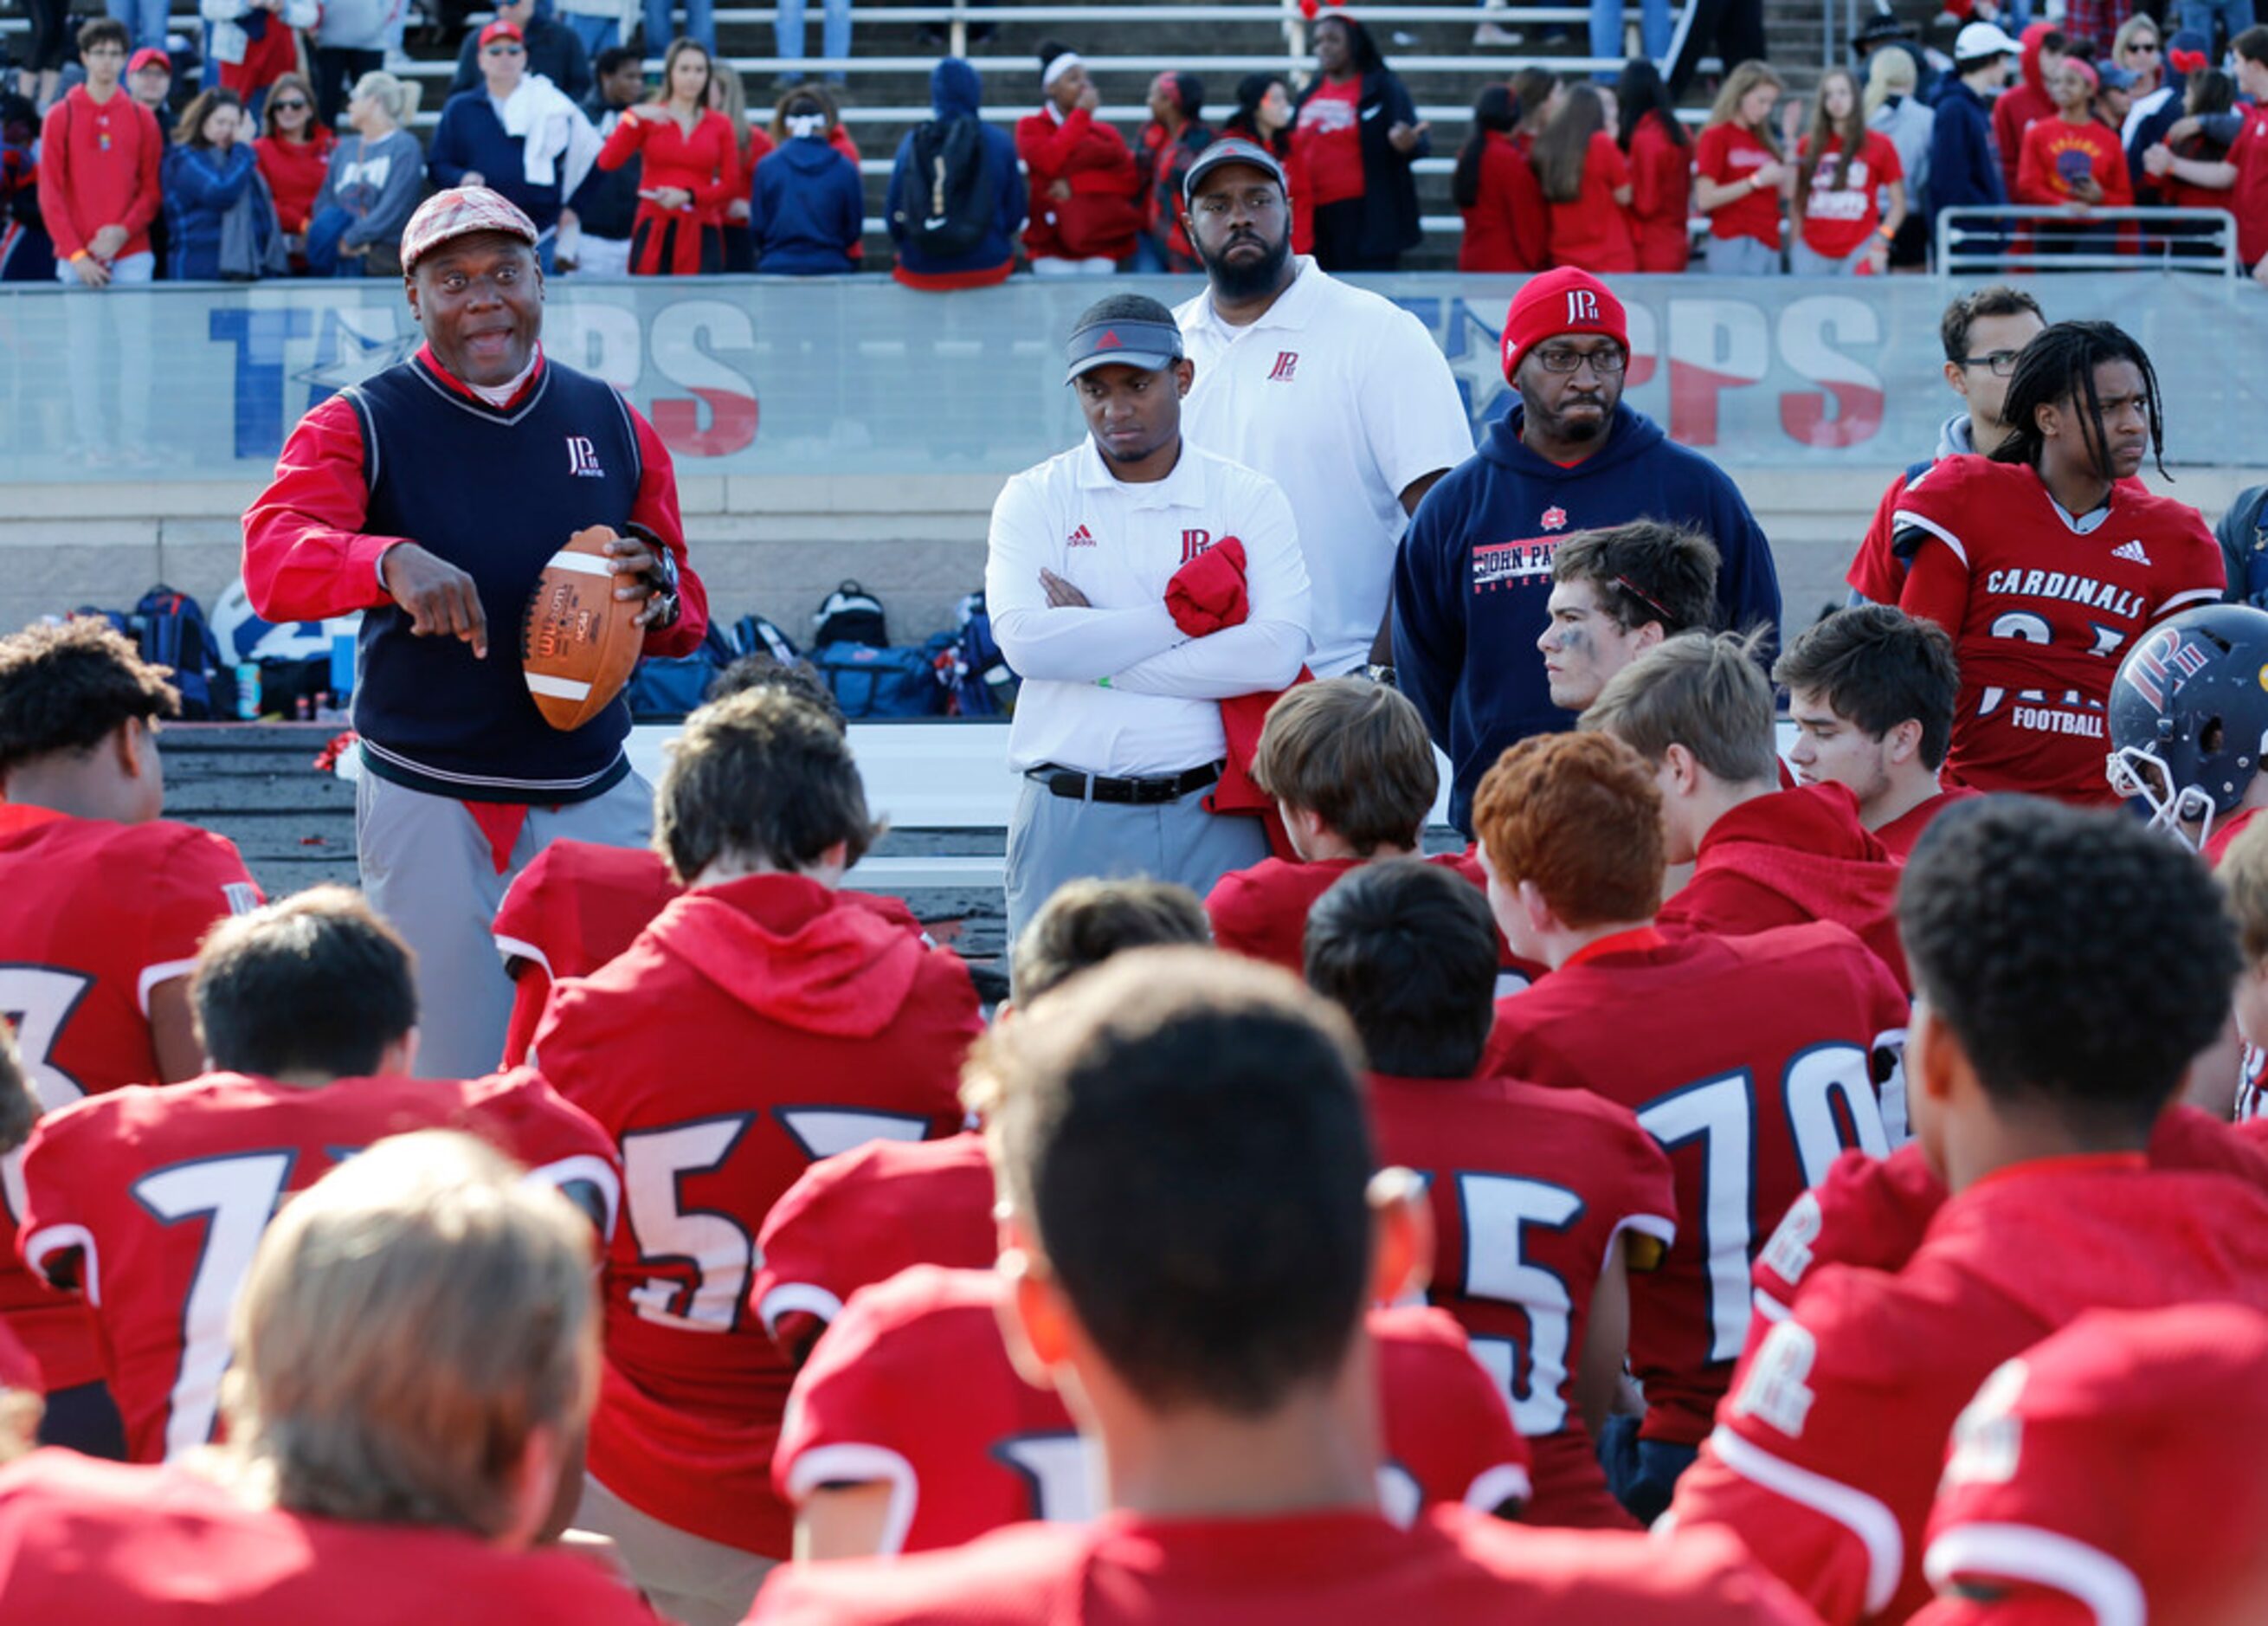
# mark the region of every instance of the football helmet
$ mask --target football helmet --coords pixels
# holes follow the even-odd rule
[[[2108,713],[2111,747],[2106,767],[2110,784],[2121,796],[2139,801],[2149,809],[2151,824],[2202,848],[2214,821],[2234,811],[2257,774],[2268,738],[2268,611],[2225,602],[2184,611],[2153,627],[2125,656],[2113,683]]]

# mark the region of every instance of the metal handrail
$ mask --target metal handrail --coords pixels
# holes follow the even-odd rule
[[[1936,218],[1934,265],[1940,277],[1999,271],[2170,270],[2235,277],[2242,268],[2235,243],[2236,222],[2228,210],[2216,208],[2102,207],[2078,212],[2068,208],[2040,205],[1955,206],[1940,211]],[[2058,252],[2040,247],[2040,229],[2117,225],[2132,221],[2139,229],[2120,252]],[[2181,224],[2207,226],[2211,231],[2192,235],[2161,233],[2153,238],[2148,228]]]

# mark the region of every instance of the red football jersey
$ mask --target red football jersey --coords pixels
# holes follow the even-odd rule
[[[1529,1524],[1635,1528],[1609,1490],[1574,1392],[1594,1291],[1614,1249],[1624,1246],[1638,1269],[1655,1266],[1675,1234],[1676,1200],[1669,1160],[1627,1109],[1588,1092],[1498,1079],[1427,1080],[1372,1075],[1369,1098],[1381,1163],[1408,1166],[1425,1176],[1436,1238],[1429,1300],[1458,1318],[1535,1453],[1535,1486],[1525,1517]]]
[[[755,1312],[792,1364],[798,1364],[854,1292],[919,1264],[973,1270],[988,1268],[998,1254],[994,1181],[981,1135],[971,1132],[928,1142],[876,1141],[814,1164],[802,1173],[767,1216],[758,1238],[759,1266],[750,1296]]]
[[[1682,1527],[1727,1525],[1830,1622],[1908,1618],[1929,1596],[1921,1569],[1923,1534],[1953,1423],[1994,1368],[2092,1308],[2148,1308],[2204,1300],[2268,1307],[2268,1193],[2221,1173],[2148,1170],[2139,1155],[2048,1159],[2004,1169],[1945,1203],[1914,1256],[1896,1273],[1842,1268],[1815,1274],[1760,1347],[1696,1463],[1680,1481],[1671,1511]]]
[[[1840,927],[1820,923],[1730,939],[1703,935],[1668,943],[1648,933],[1607,940],[1522,994],[1500,1002],[1488,1055],[1490,1070],[1550,1085],[1587,1089],[1630,1108],[1670,1157],[1676,1180],[1678,1233],[1660,1269],[1633,1279],[1631,1363],[1646,1393],[1644,1437],[1690,1445],[1703,1438],[1747,1336],[1752,1255],[1792,1202],[1850,1145],[1878,1156],[1889,1149],[1873,1069],[1875,1052],[1902,1043],[1908,1004],[1881,962]],[[1894,1077],[1882,1092],[1903,1102],[1903,1079]]]
[[[1308,863],[1270,858],[1245,869],[1229,872],[1218,882],[1204,900],[1217,946],[1249,957],[1277,965],[1304,977],[1304,936],[1308,913],[1331,885],[1366,861],[1357,859],[1319,860]],[[1513,992],[1542,975],[1543,969],[1514,956],[1498,931],[1499,995]],[[1485,875],[1468,853],[1435,854],[1424,861],[1447,867],[1484,892]]]
[[[2210,867],[2217,868],[2224,858],[2229,846],[2255,819],[2260,809],[2246,809],[2239,811],[2211,828],[2201,853]]]
[[[1533,1531],[1462,1507],[1436,1506],[1406,1531],[1373,1512],[1350,1511],[1172,1522],[1115,1512],[1090,1525],[1027,1524],[1001,1530],[957,1549],[903,1558],[781,1567],[769,1579],[748,1621],[759,1626],[880,1626],[884,1622],[950,1621],[960,1626],[1309,1626],[1317,1622],[1418,1622],[1444,1626],[1817,1626],[1815,1619],[1733,1543],[1711,1534],[1655,1540],[1635,1533]]]
[[[1005,1284],[996,1272],[917,1267],[858,1294],[814,1349],[795,1386],[772,1473],[777,1489],[794,1505],[827,1483],[887,1482],[892,1489],[882,1551],[897,1554],[955,1546],[1003,1526],[1032,1519],[1084,1523],[1098,1514],[1099,1464],[1057,1393],[1026,1384],[1011,1364],[998,1318]],[[1435,1311],[1405,1308],[1369,1312],[1378,1354],[1388,1461],[1379,1471],[1381,1507],[1405,1526],[1429,1503],[1465,1501],[1488,1511],[1529,1495],[1528,1454],[1495,1386],[1474,1359],[1457,1325]]]
[[[1698,843],[1693,877],[1664,903],[1654,924],[1668,937],[1701,932],[1744,937],[1769,928],[1828,920],[1847,928],[1881,959],[1904,990],[1911,984],[1894,912],[1901,867],[1859,820],[1856,796],[1845,785],[1830,782],[1787,788],[1745,801],[1719,816]]]
[[[547,844],[514,879],[501,901],[493,927],[495,944],[515,978],[514,1004],[502,1062],[508,1068],[523,1062],[555,981],[588,975],[622,951],[681,890],[664,860],[653,851],[563,839]]]
[[[2074,524],[2030,467],[1965,455],[1938,462],[1900,496],[1893,522],[1903,545],[1916,537],[1899,604],[1911,614],[1936,621],[1954,637],[1961,678],[1948,771],[1957,781],[1981,791],[2026,791],[2081,805],[2110,805],[2117,801],[2106,779],[2106,705],[2121,656],[2145,629],[2168,614],[2220,599],[2225,574],[2218,544],[2195,509],[2121,482],[2104,508]]]
[[[389,1626],[507,1621],[556,1622],[560,1626],[657,1626],[657,1619],[635,1594],[590,1560],[555,1550],[511,1553],[468,1533],[402,1523],[358,1523],[247,1506],[217,1484],[177,1467],[127,1467],[47,1449],[0,1470],[0,1618],[23,1622],[100,1622],[105,1626],[170,1626],[194,1621],[226,1621],[236,1626]]]
[[[1931,1521],[1924,1571],[1941,1591],[1970,1583],[2025,1598],[2022,1605],[1945,1595],[1915,1618],[1939,1626],[2049,1619],[2036,1599],[2061,1600],[2081,1626],[2127,1620],[2232,1626],[2268,1618],[2268,1554],[2257,1536],[2268,1519],[2268,1482],[2256,1469],[2268,1453],[2268,1317],[2238,1304],[2197,1304],[2144,1312],[2092,1312],[1994,1372],[1957,1423]]]
[[[621,1194],[613,1145],[595,1123],[526,1070],[466,1083],[399,1077],[343,1080],[313,1090],[224,1072],[166,1088],[132,1087],[88,1100],[43,1119],[29,1143],[23,1169],[27,1209],[21,1249],[33,1270],[83,1284],[99,1327],[108,1379],[136,1461],[158,1461],[213,1438],[221,1378],[229,1363],[230,1317],[258,1242],[281,1203],[357,1150],[388,1135],[429,1127],[459,1127],[486,1141],[544,1180],[573,1193],[610,1232]]]
[[[1918,840],[1935,818],[1954,804],[1975,797],[1981,793],[1962,787],[1948,787],[1904,814],[1875,829],[1872,833],[1892,856],[1904,862],[1911,854]]]
[[[166,819],[135,824],[70,817],[26,805],[0,809],[0,1015],[14,1027],[28,1080],[47,1111],[60,1109],[86,1096],[158,1079],[147,1016],[151,992],[158,985],[188,974],[202,936],[218,919],[258,906],[262,897],[231,841],[210,832]],[[8,1192],[11,1216],[0,1220],[0,1314],[40,1362],[51,1391],[97,1381],[103,1373],[85,1304],[48,1291],[17,1263],[16,1193]],[[0,1185],[13,1186],[17,1161],[0,1163]]]
[[[1835,1263],[1887,1272],[1902,1268],[1920,1245],[1930,1223],[1949,1196],[1918,1144],[1909,1143],[1882,1159],[1849,1151],[1835,1161],[1824,1179],[1794,1201],[1756,1258],[1752,1275],[1756,1311],[1742,1369],[1772,1325],[1786,1318],[1804,1280],[1820,1267]],[[2227,1172],[2268,1191],[2268,1150],[2237,1128],[2191,1106],[2176,1104],[2161,1116],[2146,1152],[2153,1169]]]
[[[868,901],[796,876],[760,875],[688,892],[670,904],[629,949],[587,979],[559,984],[534,1045],[543,1072],[619,1142],[627,1208],[606,1267],[607,1360],[587,1448],[590,1471],[615,1494],[674,1527],[755,1553],[786,1556],[791,1519],[771,1493],[769,1467],[792,1371],[747,1305],[758,1232],[770,1208],[812,1162],[880,1137],[915,1140],[953,1133],[964,1119],[956,1097],[960,1064],[981,1023],[967,969]]]

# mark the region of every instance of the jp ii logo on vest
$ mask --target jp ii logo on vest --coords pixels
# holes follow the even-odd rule
[[[571,477],[604,478],[605,472],[600,464],[593,441],[588,436],[565,436]]]

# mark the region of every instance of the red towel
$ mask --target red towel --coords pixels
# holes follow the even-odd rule
[[[1179,629],[1194,639],[1245,623],[1250,611],[1246,583],[1247,557],[1240,539],[1228,536],[1182,565],[1167,583],[1166,603]]]

